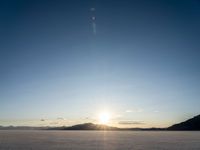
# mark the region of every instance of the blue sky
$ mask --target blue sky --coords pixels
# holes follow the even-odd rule
[[[200,98],[200,50],[200,2],[196,0],[187,1],[169,0],[143,0],[111,1],[99,0],[83,1],[79,0],[39,1],[0,1],[0,101],[0,124],[5,125],[40,125],[42,117],[49,121],[41,124],[48,125],[58,120],[64,124],[74,124],[82,122],[98,122],[98,114],[103,111],[108,111],[111,115],[110,123],[120,127],[119,121],[135,121],[142,122],[141,126],[166,126],[199,114]],[[96,34],[93,33],[93,22],[96,26]],[[139,126],[133,122],[132,126]],[[90,10],[95,7],[95,11]],[[95,20],[90,19],[95,16]]]

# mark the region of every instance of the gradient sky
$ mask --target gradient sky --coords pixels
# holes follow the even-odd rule
[[[0,5],[0,125],[67,125],[86,122],[98,122],[98,113],[105,111],[110,112],[111,116],[110,124],[123,127],[132,126],[150,127],[151,126],[164,127],[199,114],[200,99],[200,0],[194,0],[73,0],[1,0]],[[93,31],[93,23],[92,16],[96,16],[96,35]],[[90,10],[95,7],[95,11]]]

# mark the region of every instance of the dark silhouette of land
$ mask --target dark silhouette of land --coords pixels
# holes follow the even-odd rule
[[[90,123],[88,123],[76,125],[69,127],[61,127],[51,128],[49,129],[66,130],[118,130],[125,131],[129,130],[138,131],[153,131],[166,130],[164,131],[173,130],[200,130],[200,115],[199,115],[178,124],[176,124],[166,128],[123,128],[111,127],[106,125],[102,125]]]
[[[49,127],[41,127],[27,126],[0,126],[0,130],[42,130],[49,129]]]
[[[89,123],[80,124],[68,127],[64,126],[60,127],[32,127],[22,126],[18,127],[10,126],[6,127],[0,126],[0,130],[99,130],[116,131],[176,131],[174,130],[178,131],[193,130],[200,131],[200,115],[199,115],[180,123],[172,125],[172,126],[165,128],[123,128],[113,127],[101,124],[97,124]]]
[[[120,130],[120,128],[114,127],[109,126],[100,124],[86,123],[82,124],[80,124],[68,127],[61,127],[49,128],[52,130],[60,129],[61,130]]]
[[[185,121],[178,124],[173,125],[167,128],[167,130],[200,130],[200,115],[196,116],[190,119]]]

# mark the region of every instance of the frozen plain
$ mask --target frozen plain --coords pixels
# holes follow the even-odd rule
[[[196,131],[163,131],[43,131],[37,131],[9,130],[0,130],[0,150],[200,150],[200,132]]]

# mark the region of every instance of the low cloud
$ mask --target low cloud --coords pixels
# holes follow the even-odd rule
[[[126,113],[130,113],[134,111],[131,110],[126,110]]]
[[[125,125],[138,125],[145,124],[143,122],[139,121],[119,121],[118,124]]]
[[[137,108],[133,109],[128,109],[124,112],[129,113],[130,113],[134,112],[139,113],[143,112],[144,110],[140,108]]]
[[[60,123],[55,121],[53,122],[48,123],[51,125],[58,125]]]
[[[57,120],[65,120],[65,118],[59,117],[58,116]]]

